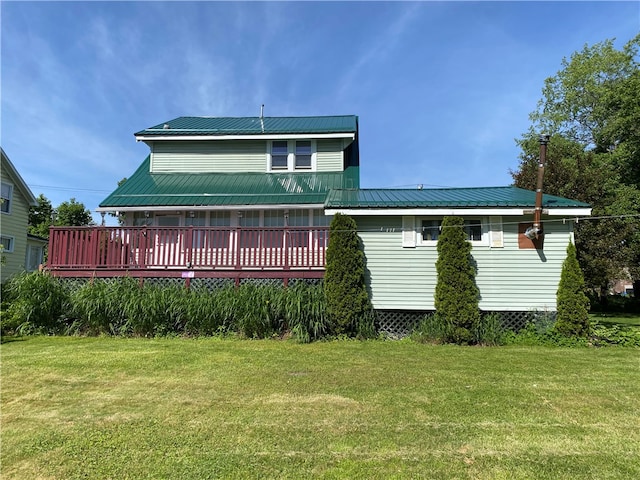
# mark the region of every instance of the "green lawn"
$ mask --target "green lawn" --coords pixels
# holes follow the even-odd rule
[[[218,478],[336,478],[575,479],[640,478],[640,349],[626,348],[461,347],[423,345],[406,341],[328,342],[303,345],[282,341],[250,341],[207,339],[140,339],[36,337],[1,344],[1,471],[2,479],[148,478],[193,479]]]

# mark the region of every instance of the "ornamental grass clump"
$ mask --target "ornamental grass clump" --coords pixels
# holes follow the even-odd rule
[[[301,281],[295,283],[287,289],[286,293],[285,308],[287,325],[293,337],[301,343],[308,343],[322,338],[328,335],[331,330],[331,326],[327,311],[327,307],[324,289],[322,283],[315,285],[309,285]]]
[[[567,247],[567,255],[563,263],[560,280],[557,292],[557,318],[555,326],[555,331],[562,335],[570,337],[586,337],[590,334],[589,301],[584,290],[584,279],[583,274],[577,259],[576,248],[572,242]]]
[[[438,258],[436,262],[437,280],[435,291],[435,305],[437,317],[443,324],[442,330],[446,333],[444,340],[461,344],[468,344],[474,342],[473,333],[480,321],[479,300],[479,291],[475,281],[475,270],[471,253],[472,246],[468,240],[464,228],[464,220],[459,217],[448,216],[443,219],[442,230],[437,243]]]
[[[352,336],[368,336],[374,333],[372,308],[366,288],[365,279],[365,259],[355,221],[350,216],[337,213],[330,224],[329,241],[326,254],[325,291],[328,313],[334,332],[339,335],[345,334]]]
[[[38,272],[22,273],[13,277],[4,285],[2,302],[7,307],[2,313],[1,329],[3,334],[7,332],[26,333],[36,332],[51,333],[58,333],[64,330],[67,320],[70,300],[68,291],[61,280],[46,273]]]

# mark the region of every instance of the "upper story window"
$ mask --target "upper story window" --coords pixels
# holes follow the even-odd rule
[[[279,170],[281,169],[286,170],[288,169],[288,141],[273,141],[271,151],[271,170]]]
[[[0,211],[3,213],[11,213],[12,201],[13,186],[10,184],[2,182],[0,192]]]
[[[442,219],[423,219],[421,222],[421,242],[423,245],[432,244],[437,242],[442,232]],[[478,219],[465,219],[464,224],[464,230],[467,239],[473,243],[481,243],[486,239],[483,239],[483,227],[482,220]]]
[[[311,141],[295,141],[295,169],[311,169],[312,165],[312,154]]]
[[[285,170],[289,171],[304,170],[314,170],[315,158],[315,141],[311,140],[292,140],[288,141],[282,140],[275,140],[270,142],[269,171],[276,171]]]

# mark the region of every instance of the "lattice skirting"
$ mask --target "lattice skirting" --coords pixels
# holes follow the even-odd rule
[[[376,310],[378,331],[386,334],[390,336],[399,338],[409,335],[421,322],[425,315],[435,313],[432,311],[412,311],[390,310]],[[534,323],[539,330],[543,330],[555,322],[556,312],[550,311],[501,311],[496,313],[501,317],[501,321],[504,328],[516,332],[520,330],[530,323]],[[484,315],[495,312],[483,312]]]

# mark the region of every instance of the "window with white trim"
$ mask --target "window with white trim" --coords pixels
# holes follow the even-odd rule
[[[2,245],[2,249],[3,253],[12,253],[14,250],[14,237],[13,237],[2,235],[0,238],[0,245]]]
[[[288,141],[273,141],[271,147],[271,161],[270,166],[271,170],[288,170]]]
[[[0,191],[0,212],[9,214],[11,213],[12,201],[13,185],[3,182],[2,181]]]
[[[312,148],[311,141],[295,141],[295,169],[312,169]]]
[[[442,218],[424,218],[420,220],[420,233],[419,237],[421,245],[435,245],[437,242],[442,232]],[[482,219],[476,218],[464,219],[464,229],[467,239],[474,244],[483,244],[488,242],[485,223]]]
[[[314,140],[274,140],[270,142],[269,155],[269,171],[285,171],[308,170],[314,170],[315,164],[315,152],[316,146]]]

